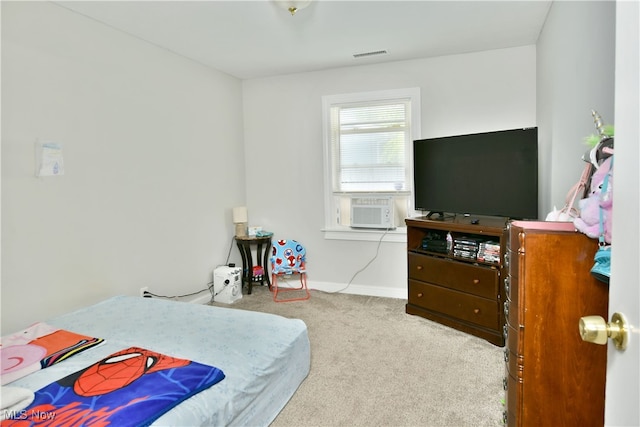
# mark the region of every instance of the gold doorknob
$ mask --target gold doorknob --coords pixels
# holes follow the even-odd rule
[[[625,350],[628,342],[628,324],[623,314],[619,313],[614,313],[611,318],[611,322],[607,323],[604,318],[597,316],[587,316],[580,318],[579,325],[580,334],[583,341],[589,342],[602,345],[606,345],[608,337],[612,339],[617,349],[621,350]]]

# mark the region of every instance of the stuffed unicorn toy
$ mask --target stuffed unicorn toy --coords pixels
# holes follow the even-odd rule
[[[605,159],[591,177],[590,191],[587,197],[578,202],[580,214],[574,221],[574,225],[577,230],[592,238],[597,238],[601,235],[600,224],[600,209],[602,209],[604,232],[604,239],[607,244],[611,244],[611,239],[613,196],[613,173],[612,164],[613,158],[612,156]],[[605,177],[608,177],[607,187],[603,189],[605,182]]]

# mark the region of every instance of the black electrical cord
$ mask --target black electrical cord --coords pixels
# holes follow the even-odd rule
[[[208,290],[211,294],[213,302],[214,294],[213,281],[207,282],[207,288],[191,293],[187,294],[170,296],[166,295],[159,295],[148,291],[144,291],[143,296],[146,297],[151,297],[171,299],[187,297],[197,295]],[[231,252],[233,247],[233,243],[235,240],[235,236],[232,236],[231,242],[228,253],[225,265],[229,265],[229,261]]]
[[[229,265],[229,261],[231,252],[233,247],[233,243],[235,240],[235,236],[233,236],[231,240],[231,242],[228,253],[225,265]]]
[[[148,291],[144,291],[144,296],[148,295],[153,297],[170,299],[186,297],[197,295],[203,292],[208,291],[212,292],[211,291],[213,282],[209,282],[206,289],[202,289],[198,291],[192,293],[179,295],[170,296],[166,295],[159,295]]]

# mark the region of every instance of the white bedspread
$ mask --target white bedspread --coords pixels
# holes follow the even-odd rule
[[[138,346],[176,357],[185,358],[220,368],[226,375],[225,379],[209,389],[190,398],[158,419],[153,425],[166,426],[268,426],[308,375],[310,364],[310,348],[306,325],[300,320],[257,312],[137,297],[118,296],[86,308],[47,321],[49,324],[75,332],[105,338],[105,343],[58,364],[16,381],[13,385],[35,390],[93,363],[122,348]]]

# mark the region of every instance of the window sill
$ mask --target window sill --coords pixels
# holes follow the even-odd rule
[[[323,229],[324,237],[327,240],[340,240],[363,241],[380,241],[382,237],[385,242],[406,243],[406,227],[397,227],[396,229],[390,230],[362,229],[340,228]]]

